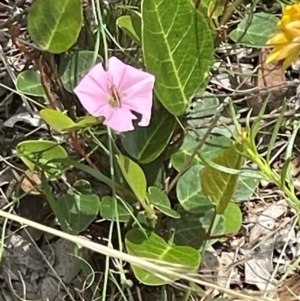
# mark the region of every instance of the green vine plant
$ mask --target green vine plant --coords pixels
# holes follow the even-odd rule
[[[212,94],[202,102],[194,100],[196,94],[202,95],[206,92],[209,80],[208,75],[214,64],[214,50],[218,47],[219,29],[223,28],[241,4],[241,0],[229,1],[144,0],[136,6],[122,5],[122,15],[115,9],[107,10],[103,1],[93,1],[93,22],[89,20],[81,0],[35,0],[28,15],[28,28],[31,39],[39,51],[39,59],[32,55],[33,68],[18,74],[15,87],[20,93],[38,98],[36,109],[51,133],[47,138],[22,141],[16,146],[15,154],[29,170],[37,172],[43,182],[39,190],[44,194],[62,230],[77,237],[100,218],[108,223],[108,246],[136,257],[180,267],[182,273],[197,273],[204,253],[209,246],[238,233],[242,225],[242,213],[238,203],[250,199],[261,178],[267,179],[283,191],[290,206],[300,212],[300,202],[296,195],[290,168],[293,145],[300,123],[296,123],[286,151],[285,163],[280,173],[271,168],[270,157],[284,116],[285,104],[275,125],[266,157],[259,154],[256,143],[267,102],[263,106],[256,120],[251,125],[249,112],[246,128],[241,128],[231,101],[222,101]],[[261,37],[257,32],[257,24],[266,24],[270,34],[276,30],[277,18],[263,13],[252,14],[258,1],[253,1],[252,5],[247,6],[248,14],[228,35],[233,42],[263,47],[268,37]],[[139,266],[131,265],[132,274],[127,275],[121,260],[113,270],[107,255],[101,300],[105,300],[109,280],[114,272],[121,276],[121,284],[127,288],[132,286],[131,275],[145,285],[162,287],[181,278],[178,274],[167,279]],[[234,125],[223,126],[223,109],[229,105]],[[124,105],[125,96],[140,87],[142,92]],[[67,177],[67,171],[75,174],[79,171],[85,175],[69,183]],[[102,194],[96,192],[95,182],[109,188]],[[126,89],[118,82],[112,83],[111,78],[127,81],[131,80]],[[57,189],[55,183],[60,179],[68,189]],[[209,126],[204,126],[204,119],[214,115]],[[84,256],[74,244],[74,255]],[[119,109],[124,111],[116,119],[111,118]],[[60,136],[59,143],[53,139],[52,132]],[[84,263],[82,267],[88,277],[90,272]],[[136,54],[131,55],[131,45],[137,48]],[[253,162],[258,169],[249,168],[249,161]],[[147,97],[148,106],[139,105]],[[120,79],[123,70],[127,75]],[[95,295],[100,289],[94,286]],[[137,73],[141,78],[140,83],[136,78]],[[32,53],[26,47],[28,56]],[[116,52],[120,57],[113,57]]]

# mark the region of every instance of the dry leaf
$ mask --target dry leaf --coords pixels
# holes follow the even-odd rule
[[[27,193],[35,195],[39,195],[41,194],[39,189],[37,188],[42,184],[39,176],[36,172],[28,170],[25,173],[26,176],[23,179],[21,185],[22,190]]]

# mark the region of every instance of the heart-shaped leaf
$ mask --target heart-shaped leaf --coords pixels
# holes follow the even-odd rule
[[[133,209],[130,205],[126,203],[126,207],[121,201],[117,199],[117,208],[115,208],[115,203],[114,199],[110,196],[106,196],[104,197],[103,197],[100,203],[100,213],[103,218],[107,220],[123,222],[128,222],[132,216],[133,214]],[[116,217],[116,212],[118,217],[117,219]]]
[[[255,178],[248,178],[240,176],[239,179],[237,187],[232,198],[234,200],[233,201],[237,202],[248,201],[249,199],[253,194],[255,190],[259,184],[259,180]]]
[[[214,214],[214,210],[210,209],[200,214],[191,214],[187,212],[181,212],[181,218],[177,220],[173,219],[169,221],[168,226],[169,229],[174,231],[174,244],[180,245],[191,246],[198,249],[201,247],[206,248],[213,244],[217,240],[205,240],[205,235],[209,230]],[[215,221],[214,226],[211,230],[211,236],[224,234],[224,216],[218,216]]]
[[[142,42],[144,58],[148,71],[155,75],[156,79],[155,91],[159,99],[167,109],[171,113],[178,116],[183,114],[190,103],[193,96],[196,92],[203,91],[206,87],[208,79],[208,72],[213,63],[213,57],[214,51],[212,33],[206,21],[200,12],[196,10],[192,1],[182,0],[163,1],[159,0],[143,0],[142,5]]]
[[[62,195],[58,200],[60,210],[65,217],[66,222],[69,228],[69,231],[75,234],[78,234],[83,231],[86,230],[89,225],[93,222],[97,215],[99,211],[99,203],[100,201],[97,195],[92,193],[88,194],[76,194],[72,194],[74,195],[66,194]]]
[[[166,215],[171,217],[174,218],[180,218],[180,214],[176,211],[171,208],[171,205],[168,196],[160,189],[156,187],[149,187],[148,191],[147,198],[150,204],[152,204],[155,208],[159,210]]]
[[[39,72],[32,70],[27,70],[22,72],[17,76],[16,83],[16,87],[18,91],[25,94],[39,97],[43,97],[45,94],[44,89],[41,83],[41,77]]]
[[[53,53],[61,53],[67,51],[76,41],[79,35],[81,28],[83,19],[82,4],[82,0],[35,0],[31,6],[28,17],[28,30],[31,38],[38,46],[47,51]]]
[[[34,170],[39,167],[46,168],[48,176],[53,177],[58,174],[62,172],[63,168],[61,163],[52,163],[48,167],[48,162],[54,159],[64,159],[68,158],[68,154],[64,148],[56,143],[51,141],[35,140],[28,140],[22,142],[18,144],[16,150],[17,154],[30,170]]]
[[[255,13],[251,16],[248,16],[242,19],[237,28],[230,33],[229,37],[234,41],[249,46],[262,47],[266,47],[266,43],[272,34],[275,34],[277,31],[277,24],[279,19],[272,14],[261,12]]]
[[[200,165],[193,166],[186,172],[183,175],[179,180],[176,189],[178,199],[182,207],[187,211],[194,214],[206,212],[208,210],[212,209],[213,206],[211,202],[208,197],[203,194],[199,174],[200,171],[203,167]]]
[[[192,102],[189,108],[187,116],[187,122],[192,126],[196,128],[197,128],[204,122],[208,122],[205,118],[215,114],[219,104],[219,99],[213,95],[207,92],[204,93],[205,99],[203,100],[196,100]]]
[[[171,160],[174,167],[178,171],[182,169],[186,162],[192,154],[197,146],[199,142],[204,136],[207,130],[200,129],[193,132],[189,132],[184,138],[183,144],[177,152],[172,155]],[[212,133],[206,140],[204,144],[199,152],[208,159],[212,159],[225,149],[229,147],[232,143],[232,140],[228,137],[220,134]],[[198,164],[203,164],[202,160],[201,160],[199,155],[197,154],[194,158],[191,164],[193,165]]]
[[[128,15],[119,17],[116,22],[119,27],[138,44],[140,44],[141,30],[141,15],[138,13],[133,13],[132,15]]]
[[[92,192],[92,188],[91,184],[87,181],[82,179],[77,181],[76,181],[73,186],[73,188],[77,190],[79,193],[84,194],[91,194]]]
[[[127,232],[125,239],[126,248],[128,253],[137,257],[146,258],[158,261],[158,265],[162,262],[180,265],[188,271],[196,271],[200,263],[200,255],[194,248],[182,246],[172,246],[165,242],[164,239],[152,232],[148,232],[146,233],[140,229],[135,228]],[[151,273],[133,265],[131,266],[137,279],[141,282],[148,285],[162,285],[169,282],[165,279],[159,278]],[[168,277],[174,282],[177,278],[173,277]]]

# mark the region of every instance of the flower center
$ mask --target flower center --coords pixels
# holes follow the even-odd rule
[[[117,88],[114,84],[112,84],[111,89],[111,95],[108,101],[110,106],[114,108],[119,107],[121,107],[121,94]]]

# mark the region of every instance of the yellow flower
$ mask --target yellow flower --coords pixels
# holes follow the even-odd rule
[[[284,60],[283,64],[283,68],[285,69],[298,59],[300,52],[300,3],[296,3],[298,4],[289,5],[284,8],[282,19],[278,23],[278,27],[280,30],[280,32],[276,34],[270,39],[268,40],[267,45],[271,45],[275,47],[274,48],[268,57],[266,63],[277,61]]]

